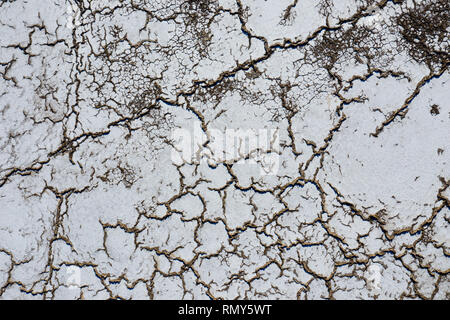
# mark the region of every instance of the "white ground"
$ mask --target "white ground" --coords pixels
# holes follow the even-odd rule
[[[0,299],[213,299],[450,299],[450,146],[449,3],[445,0],[414,1],[333,0],[142,0],[126,1],[13,0],[0,2],[0,287]],[[227,133],[237,137],[224,145]]]

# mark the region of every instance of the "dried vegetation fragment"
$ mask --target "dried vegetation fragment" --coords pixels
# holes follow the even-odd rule
[[[239,299],[449,299],[450,145],[449,72],[449,2],[444,0],[379,1],[371,0],[294,0],[248,1],[240,0],[26,1],[0,1],[0,166],[0,299],[109,299],[193,299],[216,298]],[[228,157],[220,142],[227,132],[235,135],[236,153]],[[179,140],[188,137],[192,155],[174,160]],[[266,144],[250,144],[257,132],[265,133]]]

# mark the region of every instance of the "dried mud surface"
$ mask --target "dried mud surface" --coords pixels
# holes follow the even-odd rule
[[[0,1],[0,295],[0,299],[443,299],[450,299],[450,211],[449,2],[445,0],[376,1],[372,0],[111,0],[4,0]],[[243,147],[236,158],[222,160],[214,146],[213,132],[232,129],[274,131],[277,137],[263,150]],[[202,137],[193,150],[208,161],[173,160],[174,131],[196,129]],[[250,165],[241,162],[256,153],[273,156],[278,160],[275,172],[262,175],[263,160]]]

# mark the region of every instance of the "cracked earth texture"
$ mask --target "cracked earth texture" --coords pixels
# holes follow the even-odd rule
[[[0,298],[10,299],[449,299],[450,146],[449,5],[448,0],[217,0],[65,0],[1,0],[0,9]],[[211,134],[212,130],[276,130],[276,138],[264,149],[240,148],[238,157],[220,161]],[[199,130],[202,138],[193,150],[208,161],[173,160],[175,130]],[[277,157],[276,171],[264,175],[262,162],[244,163],[255,152]]]

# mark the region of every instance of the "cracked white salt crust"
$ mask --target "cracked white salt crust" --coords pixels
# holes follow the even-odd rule
[[[358,124],[371,118],[367,113],[367,108],[361,109],[363,105],[357,104],[353,113],[349,113],[348,125],[349,143],[344,145],[339,143],[339,139],[345,139],[344,134],[337,139],[335,162],[340,157],[350,157],[354,159],[354,163],[343,162],[334,170],[339,170],[339,176],[338,189],[350,195],[351,202],[361,203],[363,200],[372,214],[388,206],[392,215],[386,222],[386,227],[392,231],[401,229],[409,225],[417,225],[430,216],[435,200],[435,195],[440,187],[439,176],[445,176],[449,174],[446,157],[440,157],[436,150],[441,146],[448,145],[447,133],[450,129],[449,123],[432,116],[426,109],[426,105],[436,103],[444,105],[439,92],[435,94],[430,92],[431,99],[426,102],[422,102],[420,96],[411,104],[417,107],[411,109],[404,123],[392,129],[387,129],[391,134],[387,134],[382,139],[362,139],[363,136],[369,136],[374,127],[369,125],[362,126],[367,132],[360,133],[350,129],[353,121]],[[423,90],[433,90],[433,79],[429,87]],[[398,190],[397,185],[405,186]],[[424,122],[425,116],[430,121]],[[334,151],[334,146],[329,149]],[[445,77],[440,81],[446,81]]]
[[[292,1],[286,0],[281,1],[271,0],[262,2],[254,0],[252,1],[242,1],[249,15],[247,25],[251,32],[264,37],[271,44],[281,42],[285,39],[298,40],[303,40],[319,27],[325,24],[325,18],[319,14],[316,1],[298,1],[294,7],[288,8],[292,3]]]
[[[450,116],[448,86],[448,4],[445,0],[393,2],[365,0],[325,1],[248,1],[244,0],[196,1],[92,1],[16,1],[0,3],[0,205],[0,299],[337,299],[448,299],[450,294],[449,223]],[[237,136],[232,145],[223,145],[227,132]],[[263,144],[251,144],[266,133]]]

